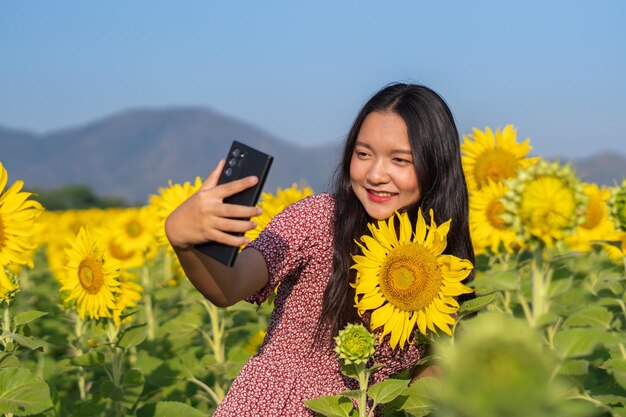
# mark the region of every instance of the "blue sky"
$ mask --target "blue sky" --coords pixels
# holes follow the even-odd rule
[[[580,157],[607,150],[626,152],[626,1],[620,1],[402,1],[324,1],[307,2],[249,1],[134,1],[114,0],[103,2],[17,0],[0,4],[0,126],[43,132],[86,123],[132,107],[205,106],[251,123],[284,140],[308,145],[342,139],[363,102],[380,87],[395,80],[423,83],[438,91],[449,103],[462,133],[469,133],[473,127],[516,125],[520,140],[530,136],[534,155]]]

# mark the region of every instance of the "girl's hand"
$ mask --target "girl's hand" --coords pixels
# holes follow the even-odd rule
[[[249,239],[242,236],[235,236],[229,233],[245,232],[256,227],[256,223],[246,220],[239,220],[253,217],[261,214],[262,210],[258,208],[240,205],[224,204],[224,199],[253,186],[258,182],[258,178],[253,176],[240,179],[225,184],[217,185],[219,175],[226,161],[221,160],[205,181],[200,189],[191,196],[169,215],[165,223],[165,229],[166,235],[172,246],[182,249],[187,249],[198,243],[213,241],[231,246],[240,246],[248,243]]]

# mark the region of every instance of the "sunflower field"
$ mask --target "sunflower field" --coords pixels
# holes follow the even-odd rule
[[[408,348],[414,335],[428,339],[431,349],[420,365],[437,369],[437,375],[413,379],[407,372],[358,394],[348,393],[306,404],[323,416],[363,416],[372,401],[385,416],[501,417],[506,416],[626,416],[626,181],[607,187],[581,181],[570,166],[530,156],[530,140],[518,141],[514,127],[474,130],[461,141],[462,160],[470,194],[470,229],[476,256],[475,265],[447,258],[438,265],[417,266],[446,270],[446,282],[439,286],[426,282],[424,290],[438,299],[425,306],[400,293],[392,308],[399,313],[398,333],[384,326],[384,340],[372,339],[351,326],[337,341],[338,356],[363,368],[366,362],[352,351],[355,346],[371,355],[373,343],[392,343],[393,350]],[[201,186],[201,180],[163,186],[140,208],[46,211],[20,180],[11,181],[0,160],[0,416],[137,416],[142,417],[207,416],[218,406],[241,367],[263,342],[273,301],[258,307],[242,302],[228,308],[216,308],[188,283],[164,233],[166,216]],[[448,223],[404,225],[401,218],[399,247],[394,256],[408,256],[416,266],[422,258],[402,248],[402,241],[428,243],[439,254],[445,246]],[[311,189],[297,185],[262,195],[257,228],[247,234],[252,240],[282,208],[313,193]],[[391,284],[373,282],[377,275],[363,257],[355,256],[356,268],[363,277],[355,283],[359,313],[373,307],[368,293]],[[475,278],[468,288],[457,282],[474,268]],[[472,290],[477,297],[459,305],[454,298]],[[362,251],[373,251],[373,239],[363,240]],[[369,227],[373,234],[390,233],[380,225]],[[362,409],[352,409],[356,397]],[[427,315],[412,314],[420,307]],[[345,334],[356,334],[354,343]]]

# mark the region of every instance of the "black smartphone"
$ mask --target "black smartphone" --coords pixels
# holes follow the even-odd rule
[[[239,179],[249,176],[257,176],[259,180],[256,185],[241,192],[224,199],[225,203],[232,204],[252,206],[256,205],[260,196],[267,176],[273,160],[273,157],[237,141],[233,141],[218,181],[218,185]],[[232,266],[239,251],[239,247],[234,247],[214,242],[207,242],[202,244],[194,245],[196,249],[225,265]],[[240,237],[244,233],[237,233]]]

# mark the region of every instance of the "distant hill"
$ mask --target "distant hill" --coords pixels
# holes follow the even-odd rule
[[[247,123],[205,108],[161,108],[132,110],[101,119],[85,125],[39,135],[27,131],[0,127],[0,160],[9,171],[10,180],[23,179],[28,187],[49,188],[72,184],[85,184],[91,186],[98,194],[122,197],[131,202],[145,203],[149,195],[157,193],[159,187],[166,186],[170,179],[175,182],[189,181],[197,176],[206,177],[219,160],[224,157],[232,140],[236,139],[274,156],[275,160],[265,187],[265,191],[273,191],[278,187],[288,187],[295,182],[306,181],[316,192],[327,191],[330,178],[339,158],[340,143],[310,147],[301,147],[283,141]],[[626,156],[613,152],[607,152],[572,161],[578,174],[587,181],[611,185],[626,177]]]
[[[11,179],[23,179],[28,187],[48,188],[73,183],[88,184],[101,195],[119,196],[134,202],[145,202],[150,194],[156,194],[159,187],[166,186],[170,179],[174,182],[184,182],[199,176],[205,178],[221,158],[225,157],[232,140],[238,140],[274,156],[275,159],[264,190],[272,191],[279,187],[288,187],[295,182],[305,181],[317,192],[326,190],[331,173],[336,163],[338,145],[324,145],[313,147],[299,147],[285,142],[249,124],[207,109],[195,108],[135,109],[85,125],[41,135],[0,127],[0,160],[8,170]]]
[[[572,162],[577,174],[586,181],[612,186],[621,182],[622,178],[626,178],[626,156],[617,152],[612,152],[606,151],[591,156],[574,160]]]

